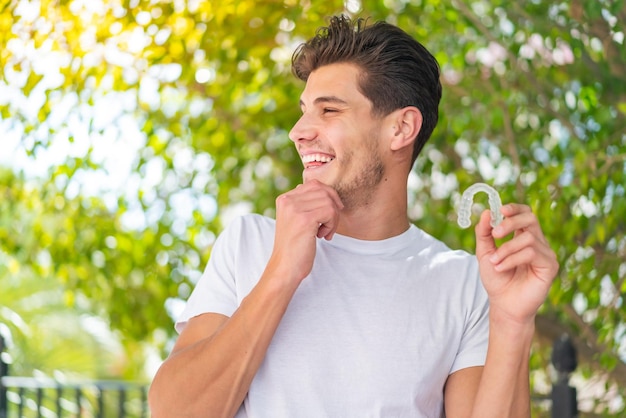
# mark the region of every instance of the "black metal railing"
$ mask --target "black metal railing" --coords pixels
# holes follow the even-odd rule
[[[4,340],[0,334],[0,418],[37,418],[60,417],[77,418],[81,417],[114,418],[145,418],[149,416],[147,401],[147,384],[123,381],[95,380],[76,382],[63,382],[57,379],[32,377],[18,377],[9,375],[9,366],[10,362],[5,351]]]
[[[62,383],[54,379],[46,378],[14,377],[6,376],[1,379],[5,397],[4,410],[0,410],[0,418],[19,417],[93,417],[146,418],[148,414],[146,385],[132,383],[120,381],[93,381],[73,383]]]
[[[52,378],[19,377],[9,376],[9,362],[5,348],[4,340],[0,334],[0,418],[63,417],[132,418],[145,418],[149,416],[147,401],[147,384],[122,381],[91,381],[66,383]],[[533,396],[533,402],[550,402],[551,418],[574,418],[578,416],[576,389],[569,385],[569,377],[577,365],[575,349],[568,336],[565,335],[555,341],[552,356],[552,363],[559,375],[553,385],[551,396]]]

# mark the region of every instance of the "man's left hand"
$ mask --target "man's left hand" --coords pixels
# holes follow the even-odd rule
[[[545,299],[559,268],[556,256],[547,241],[536,217],[529,206],[518,204],[506,204],[501,209],[505,219],[494,229],[490,224],[490,214],[488,210],[483,213],[475,229],[476,237],[476,253],[479,263],[482,280],[489,297],[492,313],[502,314],[512,321],[523,323],[534,320],[535,314]],[[495,240],[503,238],[513,233],[512,238],[497,248]]]

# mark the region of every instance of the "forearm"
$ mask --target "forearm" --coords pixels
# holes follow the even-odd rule
[[[490,332],[488,353],[471,416],[483,418],[494,417],[528,418],[530,414],[529,364],[530,349],[534,332],[534,321],[522,324],[512,322],[492,311],[490,315]]]
[[[281,286],[274,281],[262,278],[259,283],[242,302],[238,310],[212,335],[173,353],[164,363],[156,375],[150,390],[150,402],[154,418],[175,416],[194,417],[199,416],[232,417],[240,406],[263,359],[270,342],[295,290],[294,286]]]

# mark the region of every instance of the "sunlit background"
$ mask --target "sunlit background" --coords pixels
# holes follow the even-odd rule
[[[577,347],[580,365],[571,382],[578,387],[580,410],[617,417],[623,415],[626,386],[626,246],[625,229],[626,197],[626,49],[624,45],[625,3],[617,1],[443,1],[409,0],[312,2],[296,0],[272,1],[49,1],[4,0],[0,7],[0,333],[8,341],[12,375],[149,381],[174,340],[173,322],[204,268],[215,237],[234,216],[253,211],[273,216],[275,197],[300,182],[301,166],[286,134],[299,115],[298,98],[303,85],[290,74],[291,52],[332,14],[343,13],[394,22],[425,44],[440,61],[444,89],[439,124],[409,179],[409,215],[417,225],[456,248],[473,251],[473,234],[456,227],[456,209],[462,189],[479,180],[497,186],[504,201],[519,201],[532,205],[560,259],[561,271],[537,322],[537,336],[531,361],[533,390],[537,395],[547,394],[555,376],[549,359],[553,339],[568,332]],[[535,412],[540,417],[546,406],[538,401]],[[476,212],[487,203],[478,201]]]

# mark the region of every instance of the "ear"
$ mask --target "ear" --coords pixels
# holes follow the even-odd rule
[[[392,113],[393,117],[392,122],[393,137],[391,143],[391,150],[396,151],[408,146],[412,146],[422,126],[423,117],[420,110],[413,106],[408,106],[403,108],[399,109]]]

